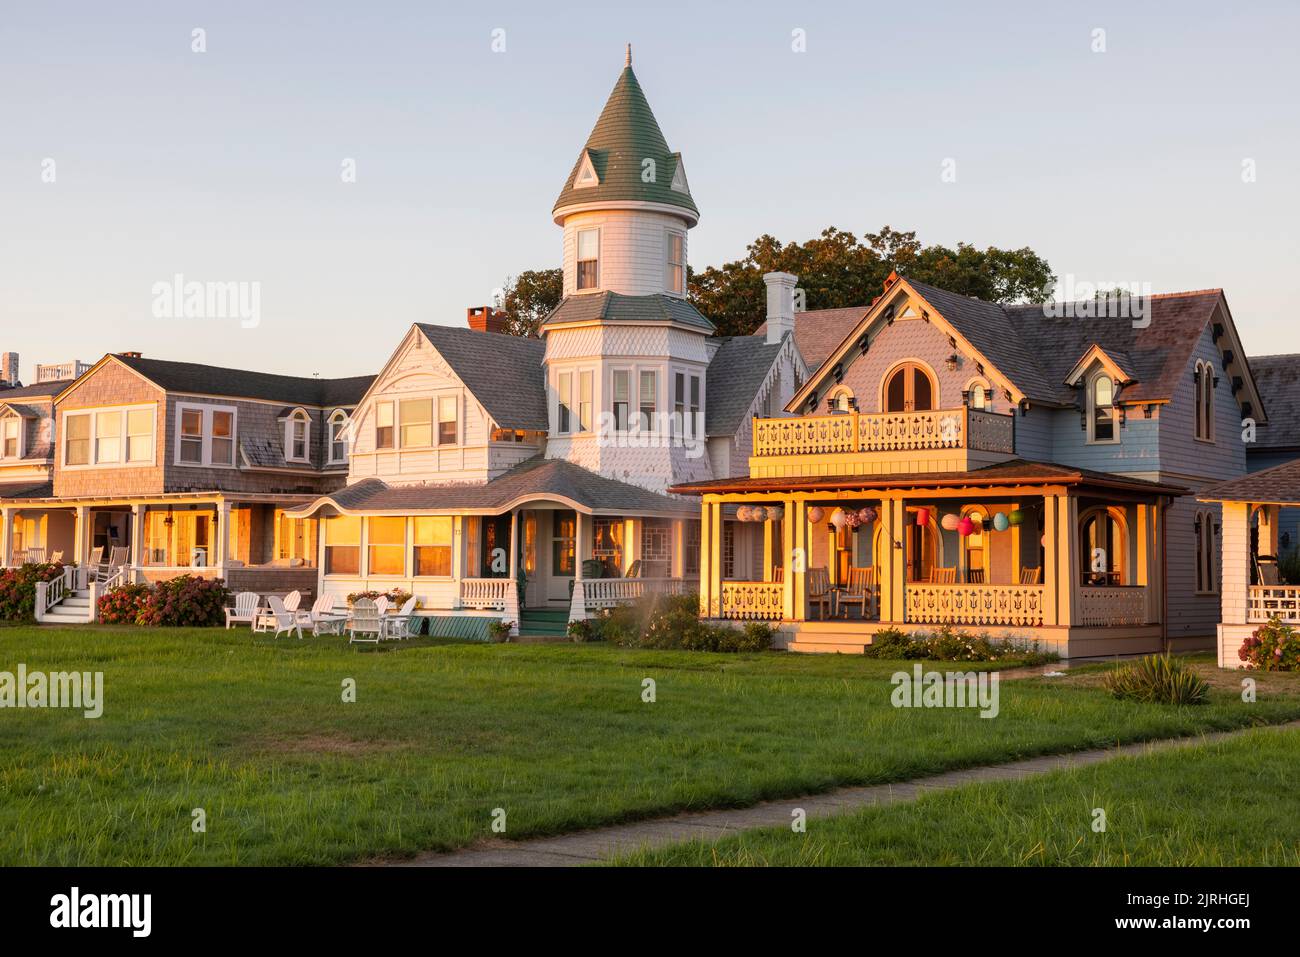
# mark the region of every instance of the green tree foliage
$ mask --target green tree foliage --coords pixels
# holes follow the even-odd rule
[[[535,337],[543,320],[562,300],[563,277],[562,268],[524,271],[513,277],[508,277],[504,286],[505,293],[499,308],[506,316],[506,331],[513,335]]]

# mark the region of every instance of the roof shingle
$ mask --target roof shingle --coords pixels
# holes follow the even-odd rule
[[[419,329],[483,406],[499,427],[511,429],[546,431],[548,427],[543,361],[546,345],[539,339],[436,325],[419,324]]]

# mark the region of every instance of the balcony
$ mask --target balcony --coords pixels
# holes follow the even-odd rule
[[[750,467],[752,477],[811,475],[883,474],[900,471],[962,471],[1003,461],[1015,455],[1015,416],[960,407],[951,409],[880,413],[846,413],[754,419]]]

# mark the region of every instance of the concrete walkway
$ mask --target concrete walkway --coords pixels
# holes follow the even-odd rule
[[[573,866],[593,863],[629,852],[697,839],[714,840],[748,829],[768,827],[790,827],[794,808],[803,808],[809,821],[868,808],[913,801],[925,793],[988,781],[1017,780],[1061,770],[1092,765],[1121,756],[1147,754],[1155,751],[1211,743],[1235,737],[1253,729],[1241,730],[1044,756],[997,765],[977,767],[892,784],[841,788],[819,794],[761,803],[747,808],[689,813],[544,838],[519,841],[493,840],[454,852],[423,854],[409,861],[392,862],[399,866]],[[1274,730],[1300,729],[1300,720],[1270,727]]]

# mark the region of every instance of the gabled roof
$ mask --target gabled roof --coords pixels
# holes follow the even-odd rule
[[[566,296],[542,323],[542,329],[555,324],[590,322],[624,322],[632,324],[648,324],[669,322],[687,326],[706,333],[713,333],[715,326],[688,300],[664,294],[632,296],[609,292],[598,292]]]
[[[375,377],[363,376],[340,379],[322,379],[281,375],[121,354],[112,354],[104,358],[118,361],[165,391],[240,398],[290,402],[321,407],[354,406],[369,387]]]
[[[1121,384],[1131,383],[1137,379],[1132,362],[1127,353],[1114,349],[1104,349],[1094,342],[1078,360],[1067,375],[1065,381],[1067,385],[1074,386],[1095,362],[1100,362],[1104,369]]]
[[[632,69],[630,61],[620,75],[555,204],[553,212],[572,206],[626,202],[650,203],[679,209],[691,223],[698,221],[699,213],[683,177],[677,179],[684,188],[673,188],[674,179],[681,163],[680,155],[671,151]],[[598,186],[575,188],[575,179],[588,158],[599,180]],[[643,174],[646,159],[654,161],[654,176],[648,183]]]
[[[1258,429],[1256,442],[1247,446],[1247,451],[1294,448],[1300,450],[1300,353],[1249,357],[1249,363],[1265,408],[1269,414],[1268,423]]]
[[[6,410],[12,412],[25,419],[38,419],[41,415],[41,411],[34,406],[20,403],[10,402],[0,396],[0,414],[3,414]]]
[[[15,399],[37,399],[46,398],[51,399],[63,391],[76,380],[69,379],[45,382],[11,389],[5,388],[0,388],[0,402],[9,401]]]
[[[1300,458],[1271,468],[1252,473],[1205,489],[1197,494],[1198,500],[1210,502],[1248,502],[1258,504],[1300,505]]]
[[[707,436],[734,436],[741,427],[758,391],[767,377],[782,348],[782,343],[768,344],[765,339],[757,336],[724,337],[707,370],[705,431]]]
[[[416,324],[418,328],[482,405],[500,428],[547,431],[548,421],[543,363],[545,344],[539,339],[427,324]]]
[[[538,454],[487,483],[466,483],[408,486],[391,486],[378,479],[367,479],[325,496],[295,513],[308,516],[327,504],[345,512],[447,512],[468,511],[499,514],[527,501],[559,500],[587,512],[633,515],[698,516],[698,504],[604,477],[563,459],[548,459]]]
[[[796,313],[794,317],[794,335],[795,343],[810,369],[816,370],[843,341],[848,331],[852,330],[869,311],[869,306],[850,307],[807,311]],[[754,336],[765,337],[767,326],[766,321],[755,331]]]

